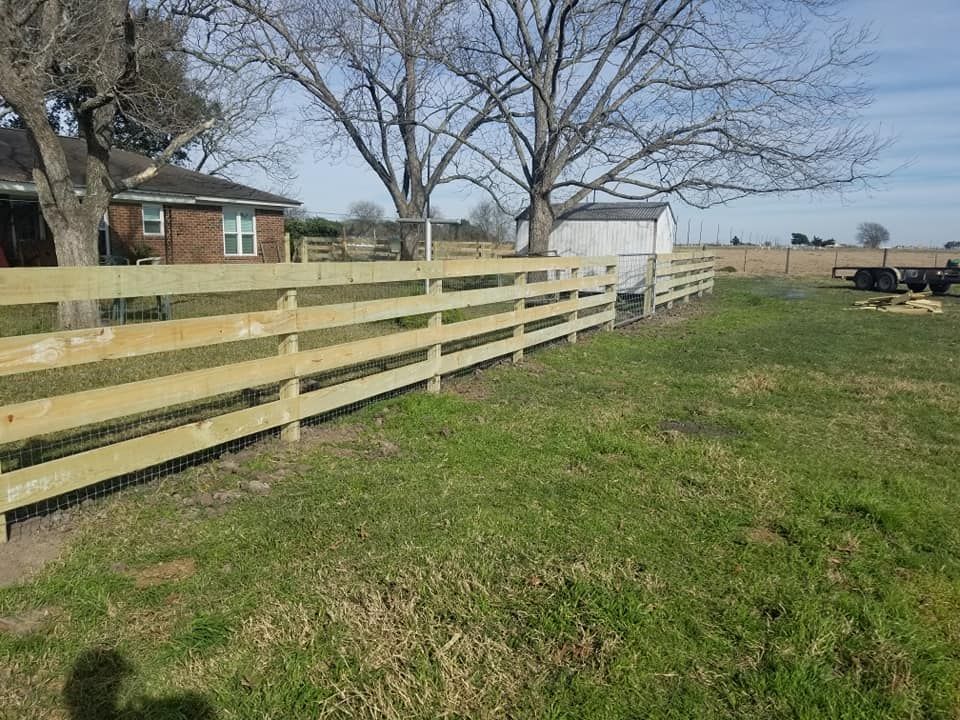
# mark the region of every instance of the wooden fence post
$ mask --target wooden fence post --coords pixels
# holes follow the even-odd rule
[[[517,340],[518,347],[514,352],[512,358],[513,363],[518,363],[522,361],[524,356],[524,350],[522,346],[522,340],[524,333],[524,326],[521,322],[514,326],[513,335],[514,339]],[[518,319],[521,317],[525,309],[525,298],[517,298],[514,304],[514,312]],[[515,275],[514,282],[514,286],[522,288],[527,284],[527,272],[520,272]]]
[[[652,255],[647,261],[645,273],[644,299],[643,302],[643,316],[653,315],[655,312],[656,273],[657,263],[656,255]]]
[[[887,265],[888,253],[888,249],[885,248],[883,251],[883,256],[881,265],[884,267],[888,266]]]
[[[605,324],[605,329],[609,330],[613,330],[615,326],[616,315],[617,283],[618,281],[616,277],[618,265],[608,265],[606,269],[607,274],[613,273],[615,276],[613,283],[605,286],[605,292],[612,295],[612,300],[608,306],[608,311],[613,312],[613,318]]]
[[[296,289],[288,289],[279,291],[277,303],[277,309],[281,311],[295,311],[298,305]],[[279,336],[278,355],[288,355],[297,353],[299,349],[299,341],[298,334],[292,333]],[[300,378],[294,373],[294,377],[281,383],[279,396],[280,400],[286,400],[298,397],[300,393]],[[280,434],[282,440],[289,442],[295,442],[300,440],[300,432],[299,409],[296,414],[298,419],[282,426]]]
[[[7,542],[6,513],[0,513],[0,544],[3,544]],[[0,466],[0,475],[2,475],[2,466]]]
[[[307,241],[305,237],[301,237],[299,243],[300,253],[300,257],[299,259],[301,263],[309,263],[309,249]]]
[[[571,323],[571,324],[576,322],[579,316],[578,309],[575,309],[567,315],[567,322]],[[567,341],[572,344],[577,343],[577,331],[575,330],[567,335]],[[575,289],[569,292],[569,300],[579,300],[579,289]],[[580,268],[571,268],[570,273],[571,279],[580,278]]]
[[[786,250],[785,271],[785,275],[789,275],[790,261],[791,248],[789,245]]]
[[[290,263],[292,259],[291,256],[291,238],[289,232],[285,232],[283,236],[283,261],[286,263]]]
[[[442,345],[439,343],[429,346],[427,352],[427,359],[433,363],[437,373],[427,381],[427,391],[430,393],[439,393],[441,382],[440,370]],[[426,294],[435,296],[442,293],[443,279],[434,279],[432,280],[427,280],[427,285]],[[432,314],[428,320],[428,329],[439,330],[442,325],[442,311]]]

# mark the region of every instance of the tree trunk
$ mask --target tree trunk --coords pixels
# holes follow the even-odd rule
[[[531,193],[530,198],[530,206],[528,216],[528,255],[543,255],[548,253],[550,249],[549,240],[553,225],[553,214],[549,199],[549,194]]]
[[[95,240],[95,230],[91,233],[77,227],[66,227],[55,231],[55,247],[59,267],[78,266],[94,266],[98,265]],[[89,300],[59,303],[58,308],[59,327],[63,329],[79,329],[97,327],[100,323],[99,300]]]
[[[401,241],[400,256],[400,260],[415,260],[418,247],[420,243],[421,226],[413,224],[401,223],[399,227]]]

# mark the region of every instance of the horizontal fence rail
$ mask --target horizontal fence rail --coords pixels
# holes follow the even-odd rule
[[[707,251],[655,255],[647,265],[647,292],[645,296],[645,314],[651,314],[659,307],[671,308],[677,301],[688,302],[692,296],[702,297],[704,293],[711,293],[714,285],[714,267],[715,259],[712,253]]]
[[[249,296],[272,297],[275,308],[65,331],[25,332],[0,337],[0,381],[14,390],[34,376],[43,377],[43,397],[3,395],[0,419],[0,456],[21,458],[0,467],[0,514],[129,474],[133,474],[267,431],[278,431],[286,441],[299,439],[301,421],[420,383],[436,392],[442,377],[503,356],[520,359],[527,348],[562,339],[572,342],[586,329],[613,326],[616,311],[617,257],[549,257],[419,262],[298,263],[240,266],[221,265],[69,268],[10,268],[0,272],[0,327],[9,327],[17,313],[29,319],[32,305],[62,301],[96,301],[156,295],[183,297],[226,293],[239,308]],[[175,359],[212,348],[260,345],[273,338],[269,357],[227,354],[198,369]],[[110,382],[110,373],[150,366],[159,357],[168,371],[130,382]],[[107,363],[98,382],[61,388],[64,373],[82,374],[91,363]],[[323,331],[363,329],[367,337],[338,336],[327,345]],[[326,289],[322,304],[302,303],[317,288]],[[244,403],[216,405],[213,400],[240,393]],[[57,451],[16,455],[25,448],[49,447]],[[390,296],[370,297],[370,287]],[[111,432],[125,422],[121,435]]]

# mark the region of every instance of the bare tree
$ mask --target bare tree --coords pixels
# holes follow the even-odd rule
[[[546,252],[553,218],[595,191],[621,199],[643,199],[673,194],[695,206],[706,207],[748,195],[837,189],[866,182],[884,142],[860,123],[857,115],[871,100],[857,73],[871,60],[863,49],[870,37],[835,14],[833,0],[478,0],[475,11],[463,14],[459,31],[444,43],[458,49],[443,56],[453,71],[483,93],[474,104],[494,103],[500,124],[466,139],[471,150],[524,192],[530,204],[530,252]],[[510,82],[490,82],[512,73]]]
[[[348,214],[350,218],[361,233],[366,233],[373,229],[375,234],[375,229],[377,224],[383,221],[385,214],[383,209],[379,204],[369,201],[358,201],[351,204],[348,209]]]
[[[160,167],[197,136],[214,125],[214,118],[204,116],[198,93],[182,85],[183,72],[169,72],[169,63],[178,62],[168,54],[182,36],[183,28],[146,12],[132,13],[126,0],[0,0],[0,94],[3,104],[17,114],[26,127],[35,155],[34,178],[43,215],[52,232],[59,265],[96,265],[96,242],[98,226],[114,193],[135,187],[154,177]],[[169,143],[145,168],[128,177],[111,177],[109,162],[117,110],[146,127],[169,134]],[[68,98],[86,151],[85,174],[79,193],[71,174],[64,148],[47,118],[47,99],[52,95]],[[93,326],[99,323],[96,303],[64,303],[59,310],[63,327]]]
[[[478,203],[471,211],[469,215],[469,223],[476,227],[487,237],[498,243],[511,242],[513,238],[514,218],[502,209],[499,204],[491,200],[485,200]]]
[[[890,232],[882,225],[875,222],[864,222],[859,224],[856,235],[857,242],[866,248],[878,248],[890,241]]]
[[[457,181],[478,182],[478,176],[461,168],[456,159],[464,141],[488,120],[495,103],[481,98],[482,91],[450,73],[435,56],[439,39],[461,11],[462,0],[222,0],[211,14],[207,45],[196,52],[207,61],[247,71],[257,67],[282,82],[292,83],[308,98],[303,120],[315,127],[317,145],[327,154],[336,149],[357,153],[383,184],[400,218],[423,218],[430,194],[440,185]],[[413,258],[419,234],[403,225],[402,257]],[[509,91],[490,78],[498,93],[509,96]],[[428,133],[427,124],[440,130]]]

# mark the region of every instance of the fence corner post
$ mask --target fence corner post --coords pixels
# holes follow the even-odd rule
[[[284,232],[283,239],[283,263],[290,263],[292,260],[291,237],[289,232]]]
[[[567,341],[572,344],[577,343],[578,334],[576,327],[576,323],[579,318],[579,287],[569,292],[569,300],[573,302],[574,308],[567,316],[567,322],[575,328],[567,335]],[[580,268],[575,267],[570,269],[571,279],[580,279]]]
[[[441,385],[441,364],[442,344],[438,342],[429,346],[427,352],[427,360],[434,364],[435,374],[427,380],[427,393],[439,393]],[[440,330],[442,326],[442,310],[432,314],[428,320],[427,328],[440,339]],[[438,279],[427,280],[426,294],[436,296],[442,293],[443,279]]]
[[[642,316],[646,316],[653,315],[655,311],[655,287],[657,260],[657,256],[654,254],[647,260],[645,272],[645,283],[644,288],[643,311]]]
[[[281,383],[279,397],[281,401],[294,400],[300,395],[300,378],[295,369],[295,363],[291,361],[291,378]],[[293,421],[283,425],[280,434],[282,440],[288,442],[295,442],[300,440],[300,413],[299,404],[295,402],[288,403],[296,409],[292,414]],[[277,310],[286,311],[291,317],[286,321],[295,320],[298,303],[296,289],[286,289],[279,292],[277,303]],[[296,332],[279,335],[278,350],[278,356],[293,355],[299,352],[299,338]],[[294,328],[297,322],[293,322]]]
[[[521,320],[525,310],[525,299],[523,295],[527,281],[527,271],[515,273],[514,282],[514,286],[519,288],[518,293],[519,297],[515,298],[514,309],[514,313],[517,323],[514,327],[513,336],[515,342],[516,348],[512,356],[512,363],[520,363],[524,357],[524,347],[523,343],[524,329],[524,325]]]
[[[309,263],[309,252],[307,240],[304,236],[299,239],[299,259],[300,263]]]
[[[611,313],[611,319],[604,324],[604,329],[609,330],[613,330],[615,326],[616,316],[617,287],[618,281],[617,274],[618,268],[618,264],[606,265],[606,274],[613,275],[613,282],[605,286],[605,291],[611,300],[608,306],[608,312]]]

